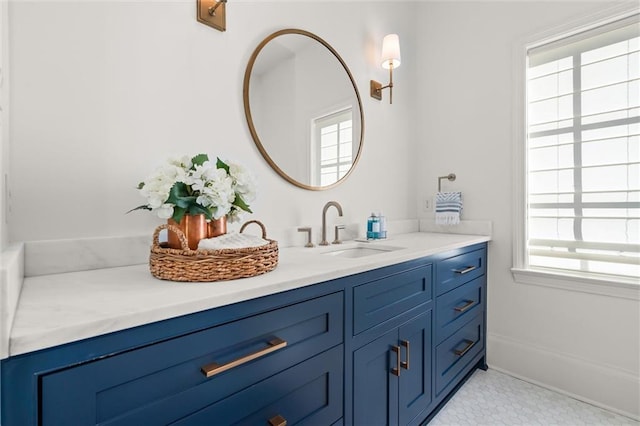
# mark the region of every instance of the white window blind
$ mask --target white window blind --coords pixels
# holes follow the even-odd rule
[[[528,50],[527,87],[527,262],[530,267],[636,277],[640,275],[640,27],[638,15]]]
[[[325,186],[333,184],[346,175],[352,166],[353,158],[353,131],[352,108],[341,111],[324,116],[315,120],[314,124],[316,145],[317,149],[316,156],[319,160],[318,167],[315,167],[316,176],[315,181],[320,183],[320,186]]]

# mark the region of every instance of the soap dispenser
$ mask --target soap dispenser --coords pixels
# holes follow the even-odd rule
[[[372,212],[367,221],[367,229],[366,238],[368,239],[372,239],[376,238],[374,232],[374,223],[377,219],[376,215]]]
[[[367,226],[367,240],[371,240],[380,238],[380,219],[378,215],[373,211],[368,219]]]

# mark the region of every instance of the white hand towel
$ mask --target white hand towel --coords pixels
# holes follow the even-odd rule
[[[269,243],[269,242],[260,237],[252,235],[232,232],[232,233],[225,234],[217,237],[199,240],[198,249],[206,250],[235,249],[253,247],[258,247]]]
[[[436,194],[435,217],[435,222],[439,225],[456,225],[460,223],[461,212],[463,207],[462,202],[462,196],[461,192],[439,192]]]

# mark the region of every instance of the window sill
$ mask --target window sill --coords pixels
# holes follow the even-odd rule
[[[581,292],[606,296],[635,300],[640,300],[640,281],[634,278],[614,277],[607,279],[579,273],[571,274],[565,274],[543,270],[512,268],[511,271],[516,282],[525,284],[556,288],[571,291]]]

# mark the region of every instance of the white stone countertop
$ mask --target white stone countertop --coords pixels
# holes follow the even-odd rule
[[[158,280],[151,275],[147,264],[29,277],[25,278],[9,338],[9,357],[129,328],[314,284],[490,240],[488,236],[416,232],[394,236],[390,239],[368,243],[348,243],[326,247],[305,248],[295,247],[281,249],[277,268],[273,271],[259,276],[237,280],[206,283],[184,283]],[[323,252],[344,249],[354,244],[400,247],[401,249],[358,258],[346,258],[322,254]]]

